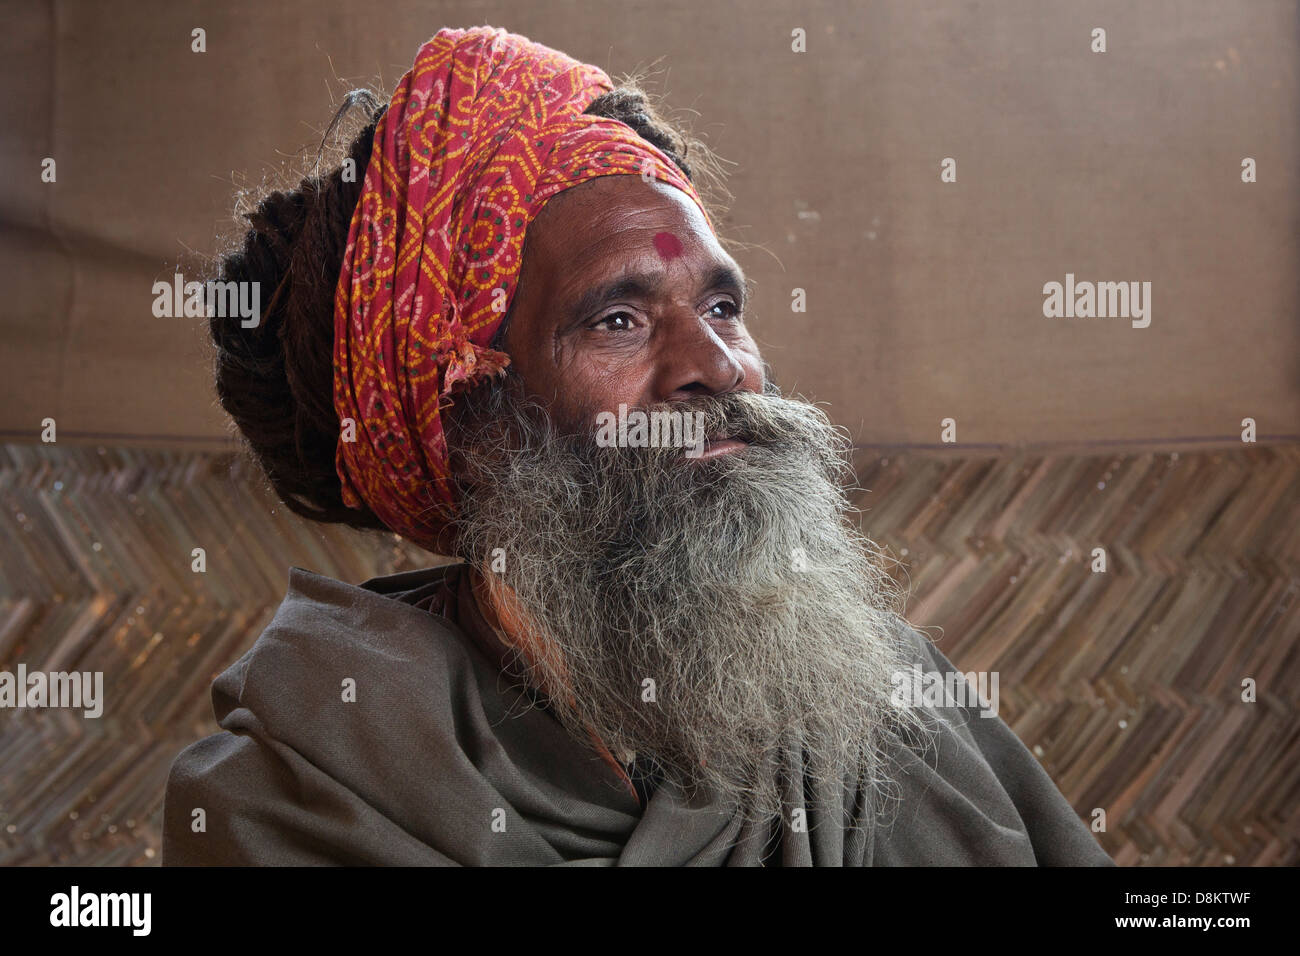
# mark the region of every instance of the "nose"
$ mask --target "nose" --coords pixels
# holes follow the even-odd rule
[[[719,337],[706,318],[688,312],[677,315],[660,326],[661,333],[655,357],[658,368],[655,400],[662,402],[683,400],[700,394],[721,395],[739,388],[745,377],[745,369],[734,350]]]

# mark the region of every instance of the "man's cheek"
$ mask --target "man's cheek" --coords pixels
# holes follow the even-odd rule
[[[762,392],[765,381],[764,363],[760,352],[756,344],[746,333],[746,345],[740,349],[740,360],[745,372],[744,387],[757,392]]]
[[[639,385],[648,378],[651,368],[646,352],[630,339],[622,343],[585,351],[575,366],[578,378],[585,383],[587,393],[605,400],[625,401],[630,403],[640,400]]]
[[[561,434],[572,436],[595,436],[600,413],[607,410],[597,402],[593,402],[589,396],[584,399],[576,396],[563,396],[552,406],[552,418],[556,428]]]
[[[586,368],[582,376],[567,384],[568,400],[563,403],[575,420],[580,417],[589,429],[594,425],[596,415],[601,412],[617,413],[620,403],[633,408],[649,403],[643,392],[640,370],[625,363],[618,363]]]

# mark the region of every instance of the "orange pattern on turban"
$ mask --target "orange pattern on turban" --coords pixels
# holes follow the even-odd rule
[[[342,426],[335,460],[347,506],[368,506],[389,528],[433,551],[457,503],[441,416],[455,393],[506,368],[508,356],[489,347],[516,291],[526,230],[550,197],[588,180],[605,175],[638,174],[668,183],[686,192],[709,218],[691,184],[669,158],[620,121],[582,114],[587,105],[613,86],[605,72],[504,30],[483,27],[466,30],[443,29],[419,50],[413,69],[403,77],[375,131],[374,145],[349,234],[335,299],[334,403]]]

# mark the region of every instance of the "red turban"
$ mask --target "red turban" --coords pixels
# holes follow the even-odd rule
[[[413,69],[403,77],[375,131],[374,146],[348,236],[335,302],[334,403],[342,425],[336,459],[345,504],[356,509],[366,504],[389,528],[433,551],[456,503],[441,415],[454,393],[504,370],[510,358],[488,347],[516,291],[526,228],[554,194],[605,175],[640,174],[677,186],[705,210],[690,183],[670,159],[620,121],[582,114],[587,105],[613,86],[604,71],[502,30],[484,27],[465,30],[443,29],[419,50]]]

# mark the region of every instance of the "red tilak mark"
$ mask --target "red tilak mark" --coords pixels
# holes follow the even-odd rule
[[[671,233],[661,232],[654,236],[653,241],[655,248],[663,260],[670,261],[681,255],[683,251],[682,242]]]

